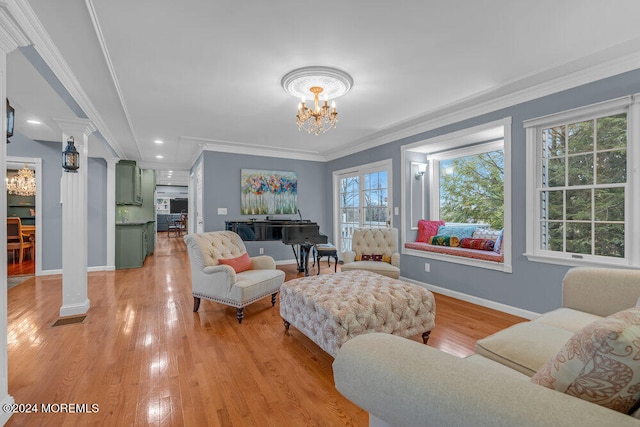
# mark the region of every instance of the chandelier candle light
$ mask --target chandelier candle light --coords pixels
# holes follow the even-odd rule
[[[35,172],[29,169],[25,163],[24,168],[18,171],[17,174],[10,178],[6,177],[6,187],[9,194],[13,194],[21,196],[33,196],[36,192],[36,187]]]
[[[297,122],[299,129],[317,135],[337,126],[338,116],[335,101],[329,106],[329,98],[335,99],[346,94],[354,84],[351,76],[345,72],[334,68],[317,66],[299,68],[291,71],[282,78],[281,85],[286,92],[301,99],[298,109]],[[306,97],[313,93],[314,103],[314,108],[306,107]],[[320,93],[323,97],[323,105],[320,105]]]

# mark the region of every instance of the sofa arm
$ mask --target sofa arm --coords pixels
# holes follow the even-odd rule
[[[261,256],[252,257],[251,260],[252,268],[258,270],[276,270],[276,265],[274,260],[271,256],[263,255]]]
[[[500,372],[488,370],[467,360],[458,358],[418,342],[388,334],[373,333],[358,336],[348,341],[341,347],[333,364],[334,378],[337,389],[346,397],[372,415],[396,427],[405,426],[521,426],[525,427],[554,426],[593,426],[597,425],[640,426],[640,420]]]
[[[356,253],[353,251],[346,251],[342,253],[343,261],[344,264],[354,262],[355,260]]]
[[[400,268],[400,254],[398,253],[393,253],[391,257],[391,265]]]
[[[633,307],[640,296],[640,270],[609,268],[577,267],[569,270],[563,280],[563,307],[585,312],[604,317],[625,309]]]

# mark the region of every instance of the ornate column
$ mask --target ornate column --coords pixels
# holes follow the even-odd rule
[[[62,143],[61,154],[67,144],[67,140],[73,135],[76,148],[79,154],[79,168],[76,173],[62,172],[61,185],[62,223],[62,303],[60,310],[60,316],[69,316],[83,314],[88,311],[90,304],[87,293],[87,275],[88,261],[87,254],[88,248],[87,237],[88,231],[87,226],[88,220],[87,216],[88,158],[88,136],[96,130],[95,126],[88,119],[71,119],[53,118],[62,131]]]

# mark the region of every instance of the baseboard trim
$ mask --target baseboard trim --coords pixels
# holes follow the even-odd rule
[[[297,262],[296,259],[292,259],[288,260],[285,260],[275,261],[275,264],[278,265],[292,264],[296,264],[297,266]]]
[[[63,305],[60,309],[60,317],[65,317],[79,315],[87,313],[90,307],[90,303],[89,299],[87,299],[81,303],[67,305]]]
[[[90,272],[111,271],[115,271],[115,266],[91,266],[93,267],[88,267],[87,271]],[[38,276],[58,275],[63,273],[63,269],[53,269],[49,270],[42,270]]]
[[[525,318],[530,320],[539,317],[540,313],[530,311],[489,300],[481,298],[475,296],[429,284],[415,280],[403,277],[401,277],[401,280],[421,286],[433,292],[472,303],[481,306],[489,308],[509,314]]]

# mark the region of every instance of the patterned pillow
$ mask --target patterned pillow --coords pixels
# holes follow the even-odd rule
[[[378,261],[382,262],[391,263],[391,256],[389,255],[380,255],[376,254],[372,255],[364,254],[359,254],[357,253],[354,259],[356,261]]]
[[[498,237],[495,242],[494,247],[494,251],[497,253],[502,253],[503,239],[504,229],[502,229],[499,234]]]
[[[473,232],[477,229],[477,225],[463,226],[451,226],[443,225],[438,228],[437,236],[438,235],[456,236],[461,239],[464,238],[472,238]]]
[[[429,243],[433,245],[444,246],[450,246],[455,247],[459,246],[459,238],[456,236],[437,235],[430,238]]]
[[[429,243],[429,238],[437,234],[438,234],[438,227],[445,225],[445,221],[425,220],[418,220],[418,236],[416,240],[418,242],[422,242]]]
[[[460,247],[465,248],[480,250],[484,250],[493,251],[495,242],[490,239],[466,238],[462,238],[460,242]]]
[[[557,355],[550,360],[531,378],[532,382],[603,406],[627,414],[640,399],[640,308],[634,307],[593,322],[574,335],[564,346]]]

